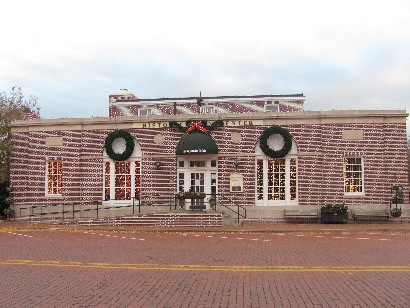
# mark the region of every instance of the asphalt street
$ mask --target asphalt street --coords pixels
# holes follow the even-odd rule
[[[202,232],[194,230],[175,232],[171,230],[144,232],[140,230],[91,230],[8,228],[3,224],[0,233],[1,248],[0,255],[1,290],[0,307],[409,307],[410,297],[410,233],[393,231],[376,232],[372,231],[314,232]]]

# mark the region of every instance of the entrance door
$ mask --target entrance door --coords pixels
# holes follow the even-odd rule
[[[205,206],[206,210],[210,208],[210,200],[212,196],[214,201],[217,193],[217,160],[213,157],[206,158],[202,157],[200,159],[196,156],[186,156],[178,158],[178,193],[186,193],[190,192],[194,197],[185,199],[185,209],[190,209],[191,205]]]
[[[190,190],[194,197],[189,200],[190,206],[194,206],[198,207],[201,206],[206,208],[204,201],[206,196],[205,193],[205,172],[190,172]]]
[[[198,194],[205,193],[205,173],[203,172],[191,172],[191,174],[190,179],[191,177],[190,188],[191,192]]]

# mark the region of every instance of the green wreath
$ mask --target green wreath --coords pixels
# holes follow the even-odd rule
[[[108,156],[113,160],[118,161],[124,161],[128,159],[132,154],[134,150],[134,142],[133,138],[129,132],[122,130],[116,130],[110,133],[109,133],[105,140],[105,144],[104,146]],[[114,140],[118,138],[122,138],[124,139],[126,143],[126,147],[123,153],[118,153],[114,152],[113,148],[112,148]]]
[[[266,155],[273,158],[282,158],[286,156],[290,151],[292,147],[292,137],[290,133],[285,129],[279,126],[273,126],[266,129],[265,130],[260,137],[260,147],[264,153]],[[275,134],[278,134],[282,136],[284,140],[284,146],[279,150],[274,150],[270,148],[267,142],[270,136]]]

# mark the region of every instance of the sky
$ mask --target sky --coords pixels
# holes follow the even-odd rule
[[[264,1],[220,0],[194,1],[172,0],[118,0],[114,1],[98,0],[0,0],[0,92],[9,92],[13,86],[21,87],[25,96],[37,96],[42,118],[108,116],[108,95],[125,88],[140,98],[178,97],[201,96],[287,94],[303,93],[306,97],[305,110],[358,109],[405,109],[410,113],[410,0],[309,0]],[[410,133],[410,120],[407,120],[407,133]]]

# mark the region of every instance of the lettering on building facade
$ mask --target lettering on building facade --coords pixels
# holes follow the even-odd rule
[[[225,121],[224,122],[224,126],[232,127],[233,126],[251,126],[262,125],[264,121],[258,120],[227,120]],[[145,123],[135,123],[133,124],[133,128],[168,128],[169,126],[169,122],[147,122]],[[213,121],[208,121],[208,125],[212,125]],[[184,126],[186,122],[177,122]]]

